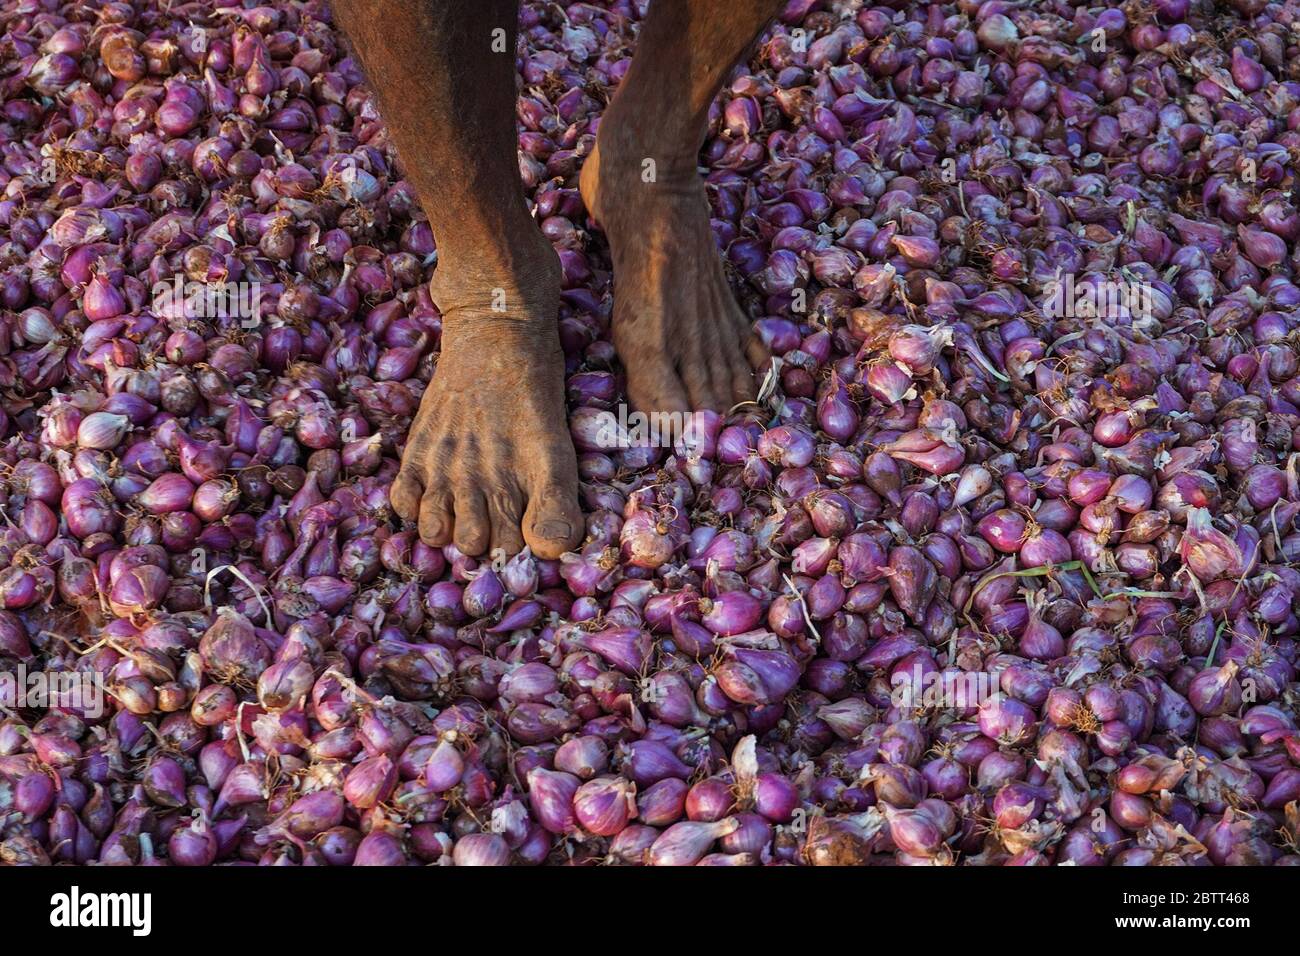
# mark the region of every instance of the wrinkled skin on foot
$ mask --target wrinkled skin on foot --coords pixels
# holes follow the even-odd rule
[[[737,404],[755,399],[754,369],[764,360],[763,350],[753,337],[751,324],[735,302],[710,225],[704,187],[695,170],[694,157],[677,169],[658,168],[655,183],[643,182],[640,156],[617,157],[618,151],[598,139],[598,148],[584,161],[580,186],[587,208],[609,239],[613,259],[614,307],[612,323],[613,341],[626,371],[630,403],[640,411],[686,412],[708,408],[724,413]]]
[[[576,463],[564,402],[564,363],[555,324],[558,301],[557,262],[522,248],[517,259],[499,265],[520,279],[508,284],[507,300],[516,306],[508,319],[491,311],[487,296],[494,283],[471,263],[441,264],[431,290],[444,315],[442,354],[411,430],[391,496],[398,515],[417,522],[423,541],[437,547],[451,542],[467,554],[481,555],[499,548],[512,555],[527,544],[538,557],[553,558],[577,546],[583,534]],[[755,397],[754,369],[766,358],[730,290],[711,229],[704,189],[692,162],[661,171],[657,183],[643,183],[639,159],[624,163],[599,149],[586,159],[580,180],[583,199],[609,239],[614,265],[613,340],[627,375],[629,400],[640,411],[688,412],[707,408],[722,412]]]
[[[543,319],[504,318],[472,309],[445,310],[441,355],[409,435],[391,498],[398,515],[417,522],[421,538],[433,547],[452,543],[466,554],[481,555],[499,548],[512,555],[527,544],[538,558],[555,558],[579,544],[584,524],[577,499],[578,479],[575,454],[568,429],[564,396],[564,360],[555,325],[555,309],[542,307],[531,314],[549,316]]]

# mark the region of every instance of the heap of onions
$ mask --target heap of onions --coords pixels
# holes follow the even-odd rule
[[[1293,188],[1300,137],[1300,2],[925,3],[792,2],[713,108],[703,155],[715,232],[757,333],[772,353],[759,405],[701,417],[702,431],[675,448],[602,446],[596,429],[623,394],[609,332],[609,254],[587,220],[575,180],[603,102],[624,74],[645,0],[525,4],[520,41],[520,165],[531,203],[564,268],[560,327],[588,529],[584,545],[556,562],[429,548],[392,516],[387,498],[408,427],[436,363],[441,319],[427,292],[435,246],[367,89],[320,0],[233,4],[20,0],[7,4],[0,81],[0,565],[0,670],[77,675],[106,689],[103,711],[68,696],[5,711],[0,722],[0,862],[160,865],[851,864],[1298,864],[1300,748],[1296,680],[1300,543],[1300,217]],[[258,284],[255,316],[216,315],[159,287]],[[1140,290],[1096,304],[1069,293],[1085,287]]]

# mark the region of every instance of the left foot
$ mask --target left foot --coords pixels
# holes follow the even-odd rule
[[[754,369],[763,357],[750,323],[733,298],[711,228],[704,185],[697,175],[693,156],[681,164],[659,164],[653,182],[643,181],[643,158],[633,150],[614,145],[603,124],[596,149],[587,158],[581,172],[580,190],[589,212],[608,237],[612,253],[614,282],[613,341],[627,373],[629,399],[638,412],[686,412],[707,408],[724,413],[737,404],[755,399]]]

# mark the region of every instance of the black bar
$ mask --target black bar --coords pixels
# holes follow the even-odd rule
[[[951,938],[972,933],[972,939],[1052,943],[1104,932],[1117,938],[1186,940],[1191,933],[1227,945],[1252,930],[1288,931],[1294,920],[1295,878],[1281,868],[1053,868],[1051,872],[1007,868],[921,869],[876,866],[857,870],[795,867],[715,870],[612,867],[569,868],[564,872],[516,869],[487,872],[444,867],[395,869],[147,868],[0,868],[0,921],[6,931],[58,939],[72,933],[134,943],[131,926],[88,928],[50,925],[57,893],[67,908],[74,885],[84,906],[87,894],[150,893],[150,938],[181,945],[227,932],[246,933],[266,921],[292,933],[296,947],[314,938],[337,944],[339,930],[381,935],[387,947],[407,936],[415,943],[441,937],[436,928],[475,933],[487,946],[514,937],[526,926],[586,928],[613,941],[645,935],[673,946],[675,936],[714,926],[729,946],[746,937],[771,943],[770,931],[785,928],[820,940],[842,934],[850,944],[875,928],[924,945],[951,946]]]

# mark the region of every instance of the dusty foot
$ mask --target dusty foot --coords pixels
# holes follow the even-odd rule
[[[579,182],[586,206],[608,237],[612,251],[614,293],[613,340],[627,373],[629,398],[638,411],[688,411],[707,407],[724,413],[735,404],[753,399],[756,389],[752,367],[762,361],[762,349],[753,338],[750,323],[734,301],[710,227],[707,200],[692,157],[671,169],[664,163],[657,165],[655,183],[643,181],[643,157],[636,149],[616,146],[603,125],[596,150],[586,159]]]
[[[506,303],[516,303],[514,316],[505,318],[471,297],[436,288],[432,291],[444,314],[442,353],[408,437],[402,464],[390,496],[400,516],[417,521],[421,539],[434,546],[453,543],[466,554],[481,555],[499,547],[511,555],[527,544],[538,557],[555,558],[580,542],[584,522],[577,500],[578,480],[575,455],[567,424],[563,387],[565,366],[556,328],[558,268],[517,287],[528,289],[526,296],[507,289]],[[484,288],[483,279],[475,278],[473,288]],[[452,300],[469,304],[451,308]]]

